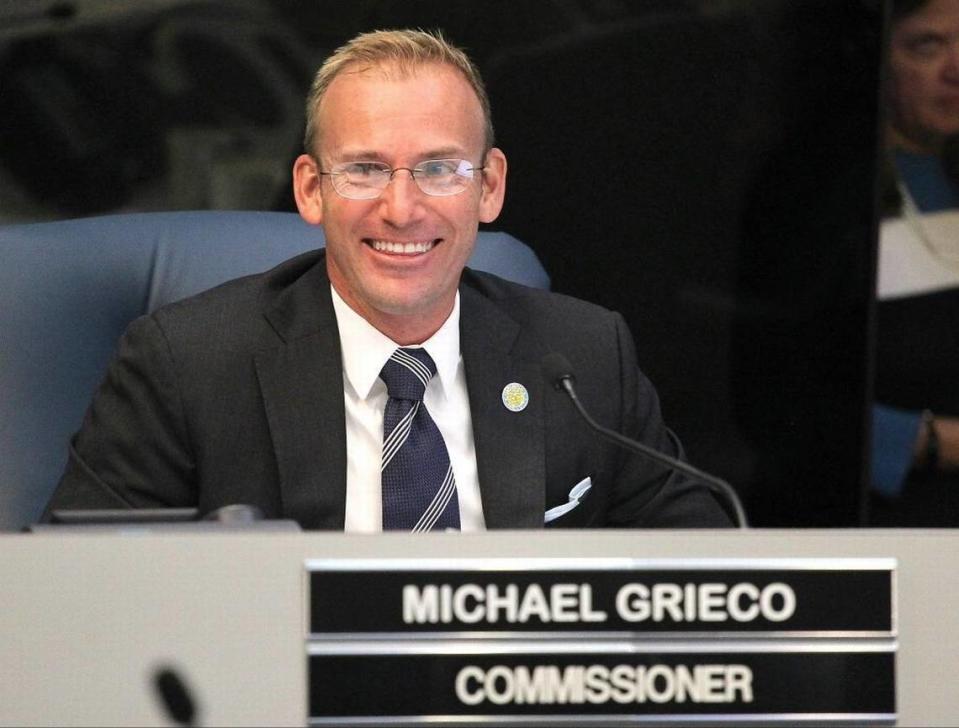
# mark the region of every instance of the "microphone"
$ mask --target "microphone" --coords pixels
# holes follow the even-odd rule
[[[577,410],[589,427],[607,439],[624,448],[647,457],[676,471],[682,472],[703,484],[711,491],[721,496],[722,500],[729,504],[738,528],[748,528],[748,520],[738,495],[728,483],[689,464],[660,452],[646,445],[600,425],[589,415],[577,397],[574,385],[575,380],[570,363],[563,355],[557,352],[550,352],[541,360],[541,367],[545,378],[554,388],[567,394]]]
[[[153,673],[153,685],[156,695],[168,716],[175,725],[190,726],[197,725],[196,721],[198,712],[190,690],[183,680],[172,667],[160,667]]]

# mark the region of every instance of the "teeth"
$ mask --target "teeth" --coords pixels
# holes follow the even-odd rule
[[[429,251],[434,245],[433,241],[401,243],[397,242],[378,240],[372,240],[371,245],[376,251],[408,255],[424,253]]]

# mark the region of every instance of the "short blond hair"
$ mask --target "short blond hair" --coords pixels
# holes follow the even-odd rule
[[[306,103],[306,125],[303,143],[305,152],[316,155],[319,132],[317,113],[324,94],[336,76],[349,66],[359,66],[364,69],[380,66],[392,66],[404,74],[412,74],[418,67],[428,64],[446,64],[459,71],[471,86],[480,102],[484,118],[484,157],[494,144],[494,136],[489,99],[478,69],[465,52],[449,43],[440,31],[404,30],[379,30],[360,34],[339,48],[321,65],[314,78]]]

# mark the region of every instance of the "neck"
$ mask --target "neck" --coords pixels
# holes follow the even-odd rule
[[[945,143],[945,138],[939,135],[929,135],[923,138],[918,138],[914,136],[907,136],[891,125],[887,131],[887,147],[892,150],[899,150],[909,153],[922,155],[937,156],[941,154]]]
[[[438,331],[449,316],[448,312],[438,323],[426,323],[420,319],[409,320],[409,317],[397,316],[378,316],[375,320],[367,319],[371,325],[400,346],[407,346],[420,345],[429,339]]]
[[[345,304],[370,325],[399,346],[409,346],[420,345],[432,337],[446,323],[453,311],[456,299],[455,292],[448,304],[435,307],[431,310],[406,313],[390,313],[366,306],[350,295],[346,295],[333,283],[334,289]]]

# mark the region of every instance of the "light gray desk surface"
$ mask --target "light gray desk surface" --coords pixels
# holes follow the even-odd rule
[[[309,558],[411,558],[592,557],[665,558],[891,557],[897,559],[898,624],[897,699],[901,725],[956,725],[959,721],[959,531],[877,530],[824,530],[532,532],[364,536],[320,533],[196,533],[162,534],[132,530],[126,534],[58,533],[0,535],[0,725],[169,725],[148,687],[152,669],[168,663],[178,669],[200,700],[204,725],[302,725],[306,720],[305,595],[304,561]]]

